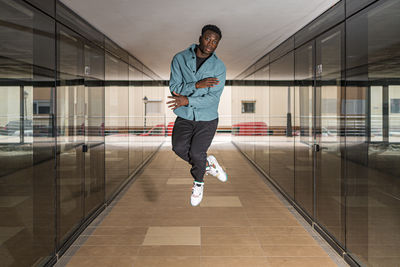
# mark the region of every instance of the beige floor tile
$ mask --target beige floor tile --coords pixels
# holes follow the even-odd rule
[[[204,267],[243,267],[247,266],[256,267],[264,267],[269,266],[268,263],[267,258],[263,257],[202,257],[201,260],[201,266]]]
[[[292,220],[293,216],[290,212],[286,207],[269,207],[265,208],[253,207],[246,207],[246,213],[249,218],[285,218],[290,217]]]
[[[142,257],[137,257],[137,258],[134,263],[134,267],[161,267],[159,266],[166,267],[200,267],[200,257],[177,257],[169,256],[171,257],[153,256],[140,256]]]
[[[337,265],[328,257],[274,257],[268,257],[268,260],[269,266],[274,267],[337,267]]]
[[[143,245],[200,245],[201,240],[200,231],[200,227],[149,227],[144,242],[143,240]]]
[[[191,226],[195,227],[195,226],[199,227],[202,225],[200,220],[196,218],[190,217],[170,217],[165,219],[159,218],[155,218],[150,224],[150,226],[161,226],[165,227],[170,226],[182,226],[180,227],[187,226]]]
[[[300,226],[299,222],[293,217],[285,216],[287,217],[269,218],[248,218],[250,225],[253,226],[257,227],[258,225],[259,227],[266,226]]]
[[[181,206],[175,207],[168,206],[166,207],[160,207],[156,209],[155,214],[153,220],[151,224],[153,226],[200,226],[201,222],[201,215],[196,208],[190,207],[192,206],[180,207]]]
[[[108,246],[112,245],[117,246],[131,246],[140,245],[142,244],[145,237],[144,235],[135,235],[121,236],[117,235],[119,236],[90,236],[83,245],[84,246]]]
[[[202,235],[216,235],[220,234],[225,235],[247,235],[253,233],[252,229],[249,227],[201,227],[201,231]]]
[[[319,246],[303,246],[299,245],[291,246],[287,246],[273,245],[267,246],[263,245],[262,248],[264,252],[264,255],[270,257],[328,257],[328,254]]]
[[[244,227],[201,227],[201,241],[202,245],[215,245],[228,246],[233,244],[238,245],[258,245],[260,244],[255,234],[251,232],[248,228]]]
[[[225,208],[217,207],[212,208],[206,207],[200,208],[201,218],[201,226],[248,226],[250,225],[244,210],[245,209],[236,207],[235,208],[229,207],[223,207]]]
[[[163,245],[161,246],[141,246],[139,252],[138,251],[138,256],[201,256],[201,246],[183,246],[185,245],[177,246],[173,246]]]
[[[124,215],[119,215],[117,216],[110,216],[105,218],[100,225],[101,226],[134,226],[138,227],[141,226],[149,226],[153,218],[149,217],[144,218],[138,217],[124,217]]]
[[[206,186],[203,201],[199,207],[191,207],[190,202],[191,187],[193,180],[189,172],[190,165],[177,157],[169,148],[164,148],[152,159],[147,168],[140,172],[132,186],[126,190],[119,200],[112,203],[110,212],[72,259],[69,266],[134,266],[144,267],[153,266],[173,267],[202,266],[227,266],[232,267],[263,266],[335,266],[327,254],[298,222],[285,205],[275,195],[251,165],[239,154],[225,149],[226,145],[213,145],[210,153],[214,153],[229,175],[228,183],[222,183],[216,178],[209,176],[205,177]],[[281,171],[287,171],[284,163]]]
[[[73,257],[67,265],[69,267],[133,267],[136,258],[134,257],[88,257],[84,256],[86,257]]]
[[[148,227],[104,227],[98,226],[100,227],[95,227],[95,229],[93,233],[92,232],[92,236],[101,235],[108,235],[115,236],[113,235],[130,236],[134,236],[132,235],[139,236],[145,236],[145,235],[147,231]]]
[[[135,256],[137,255],[139,250],[139,246],[116,246],[109,245],[105,246],[83,246],[79,248],[79,249],[74,256],[83,257],[87,256],[88,257],[130,257]]]
[[[245,235],[223,235],[220,234],[216,235],[202,235],[202,245],[222,245],[220,246],[236,244],[239,245],[258,245],[259,243],[258,239],[255,236],[251,234]]]
[[[209,196],[205,195],[200,205],[202,207],[242,207],[239,197],[235,196]]]
[[[252,227],[251,229],[258,235],[305,235],[309,236],[308,232],[301,226],[299,225],[297,226],[270,226]]]
[[[234,245],[230,244],[232,245],[221,246],[217,245],[202,245],[201,250],[201,255],[204,256],[209,256],[230,257],[257,257],[264,256],[265,253],[259,245],[250,245],[246,246],[240,245]]]
[[[202,207],[200,210],[201,218],[206,218],[225,217],[226,219],[240,217],[246,217],[245,209],[241,207]]]
[[[257,237],[259,241],[262,245],[290,245],[307,246],[311,245],[312,246],[316,246],[318,245],[315,240],[311,237],[306,235],[257,235]]]
[[[248,219],[245,217],[239,218],[241,217],[231,218],[227,217],[223,217],[221,216],[222,217],[210,218],[202,218],[201,221],[201,226],[230,226],[228,227],[235,226],[250,226]]]
[[[119,207],[117,208],[113,208],[110,212],[107,217],[116,217],[131,218],[136,219],[140,218],[141,219],[145,219],[152,218],[154,214],[154,210],[152,209],[123,209]]]

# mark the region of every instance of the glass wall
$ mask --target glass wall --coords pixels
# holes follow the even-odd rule
[[[42,1],[0,0],[0,207],[0,252],[1,266],[39,266],[56,263],[56,254],[62,255],[77,234],[84,230],[84,223],[91,220],[118,192],[128,179],[144,162],[143,151],[144,123],[143,82],[146,73],[147,94],[153,100],[166,101],[160,96],[165,90],[158,81],[159,77],[132,56],[109,40],[103,35],[58,1],[50,0]],[[153,138],[146,149],[146,158],[150,157],[164,141],[164,109],[159,109],[157,120],[149,122],[150,128],[159,124],[158,135]],[[57,4],[57,14],[53,10]]]
[[[400,104],[400,22],[399,18],[400,10],[400,1],[380,1],[351,17],[346,23],[347,30],[346,35],[346,76],[347,80],[346,97],[346,149],[347,153],[346,164],[346,182],[348,194],[346,207],[347,247],[351,255],[363,262],[368,263],[372,266],[397,266],[400,262],[400,132],[399,110]]]
[[[106,121],[105,121],[107,136],[105,137],[106,145],[106,196],[107,200],[111,195],[124,181],[128,174],[129,170],[128,166],[129,158],[128,134],[129,102],[128,64],[110,53],[106,53],[105,58],[105,77],[106,81],[105,96],[106,101],[105,106]]]
[[[61,25],[57,25],[58,31],[58,69],[59,73],[58,78],[59,83],[57,87],[57,138],[58,192],[58,221],[59,223],[58,236],[61,243],[78,227],[84,216],[83,196],[84,184],[84,160],[83,147],[85,144],[85,136],[84,132],[85,124],[85,89],[83,75],[83,62],[84,58],[83,43],[82,39],[76,34]]]
[[[232,127],[232,141],[262,169],[287,197],[296,204],[307,219],[333,246],[348,262],[356,262],[363,266],[397,266],[400,261],[400,167],[400,78],[400,2],[395,0],[368,1],[348,0],[339,3],[294,35],[295,48],[287,52],[289,39],[271,53],[271,61],[260,65],[261,59],[239,76],[232,89],[232,114],[237,111],[243,99],[253,98],[265,105],[264,110],[268,110],[267,129],[268,142],[261,141],[255,133],[257,116],[252,121],[246,121],[248,125],[246,138],[255,139],[255,154],[249,153],[247,140],[238,134],[239,126]],[[239,92],[246,92],[245,96]]]
[[[315,43],[312,41],[295,50],[295,78],[296,82],[295,93],[295,108],[294,117],[295,139],[295,151],[294,166],[295,184],[294,193],[296,202],[300,204],[310,215],[314,216],[314,197],[313,160],[313,147],[314,143],[313,126],[313,118],[314,94],[313,86],[314,84],[314,66],[315,62],[314,49]]]
[[[265,104],[270,102],[269,94],[270,95],[268,80],[269,80],[269,65],[264,67],[263,67],[256,72],[254,76],[255,82],[255,90],[254,94],[255,99],[258,99],[258,105],[256,105],[255,121],[259,127],[256,130],[254,138],[255,138],[255,161],[266,173],[270,173],[269,163],[270,157],[269,145],[270,139],[268,128],[270,124],[270,105]]]
[[[269,104],[270,108],[270,125],[269,123],[270,143],[269,151],[270,157],[270,173],[288,194],[294,198],[294,143],[292,119],[292,114],[294,110],[294,52],[289,53],[270,64],[270,100]]]
[[[55,66],[55,21],[21,1],[12,1],[0,0],[0,116],[0,252],[1,266],[30,266],[34,263],[49,260],[55,251],[56,222],[55,209],[55,201],[56,197],[55,182],[56,173],[54,168],[55,164],[54,110]]]
[[[141,134],[143,130],[142,126],[144,126],[143,121],[143,115],[142,111],[143,101],[143,73],[136,68],[141,67],[139,64],[134,64],[135,67],[131,66],[129,68],[129,82],[130,80],[129,89],[129,123],[130,127],[129,136],[129,168],[130,172],[134,171],[143,161],[143,137]],[[135,63],[134,58],[129,60],[133,63]]]

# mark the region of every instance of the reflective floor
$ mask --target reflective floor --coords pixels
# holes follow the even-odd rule
[[[229,179],[227,183],[222,183],[212,176],[205,177],[205,192],[203,200],[199,207],[190,207],[191,179],[189,172],[189,165],[174,154],[168,142],[164,145],[151,161],[137,176],[136,180],[128,186],[120,195],[83,233],[60,260],[56,266],[230,266],[348,266],[328,245],[293,209],[266,181],[232,144],[217,138],[208,152],[216,156],[220,163],[228,171]]]

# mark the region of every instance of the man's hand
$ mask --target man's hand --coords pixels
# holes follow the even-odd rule
[[[185,96],[179,95],[181,94],[174,93],[174,96],[168,96],[168,98],[174,99],[166,103],[169,104],[168,108],[171,108],[173,110],[181,106],[185,106],[189,104],[188,98]]]
[[[195,85],[196,89],[203,88],[214,87],[214,86],[219,84],[219,80],[216,78],[205,78],[205,79],[198,81]]]

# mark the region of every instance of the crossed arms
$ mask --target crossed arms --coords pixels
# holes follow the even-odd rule
[[[225,67],[222,73],[216,75],[216,77],[211,77],[200,80],[196,82],[186,82],[183,77],[181,69],[175,57],[171,65],[170,90],[173,95],[168,97],[173,100],[167,102],[169,108],[173,110],[182,106],[186,106],[188,105],[195,108],[206,108],[218,104],[221,95],[225,84],[226,74]]]

